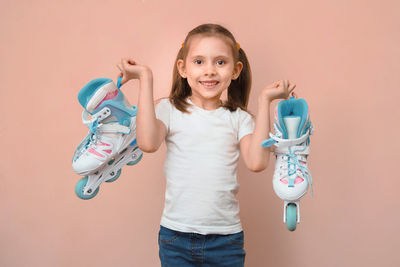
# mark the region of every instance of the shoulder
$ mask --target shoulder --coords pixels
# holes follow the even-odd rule
[[[154,101],[154,105],[157,112],[157,110],[162,110],[164,113],[166,110],[171,111],[173,108],[173,106],[170,101],[168,97],[162,97],[164,98],[160,98]]]
[[[242,121],[248,119],[246,120],[253,119],[254,119],[254,115],[247,111],[242,109],[242,108],[239,107],[233,112],[239,121]]]
[[[168,97],[161,97],[163,98],[159,98],[156,100],[154,102],[155,105],[161,104],[166,105],[171,104]]]

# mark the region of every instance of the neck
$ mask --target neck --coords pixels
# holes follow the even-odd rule
[[[189,99],[197,106],[205,110],[213,110],[217,109],[223,105],[222,100],[218,99],[214,99],[204,100],[197,98],[193,96],[190,96]]]

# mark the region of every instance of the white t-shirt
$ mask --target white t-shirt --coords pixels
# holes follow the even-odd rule
[[[243,231],[239,215],[239,205],[235,196],[239,190],[239,185],[237,181],[237,166],[240,150],[239,142],[242,137],[253,132],[255,122],[251,115],[239,108],[233,112],[221,107],[215,110],[205,110],[197,106],[188,98],[187,100],[191,105],[188,109],[192,114],[183,113],[174,107],[167,98],[163,98],[156,106],[155,110],[157,119],[161,120],[165,125],[167,130],[166,138],[167,152],[164,168],[166,179],[165,203],[160,225],[178,231],[205,234],[231,234]]]

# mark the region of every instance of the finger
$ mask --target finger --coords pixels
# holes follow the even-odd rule
[[[280,89],[284,91],[286,87],[285,82],[284,78],[283,80],[282,78],[280,85]]]
[[[296,85],[297,84],[291,84],[293,85],[289,86],[289,92],[291,92],[295,89]]]
[[[127,57],[122,60],[127,64],[135,65],[136,63],[134,59],[130,57]]]
[[[118,63],[117,66],[122,73],[123,69],[120,63]]]
[[[127,61],[127,58],[122,58],[121,60],[121,64],[124,68]]]
[[[268,87],[270,87],[275,88],[279,86],[279,81],[275,81],[275,82],[269,85]]]

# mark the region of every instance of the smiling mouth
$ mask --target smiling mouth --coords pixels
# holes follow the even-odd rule
[[[209,89],[213,88],[218,84],[220,83],[218,81],[212,82],[204,82],[200,81],[200,82],[204,87]]]

